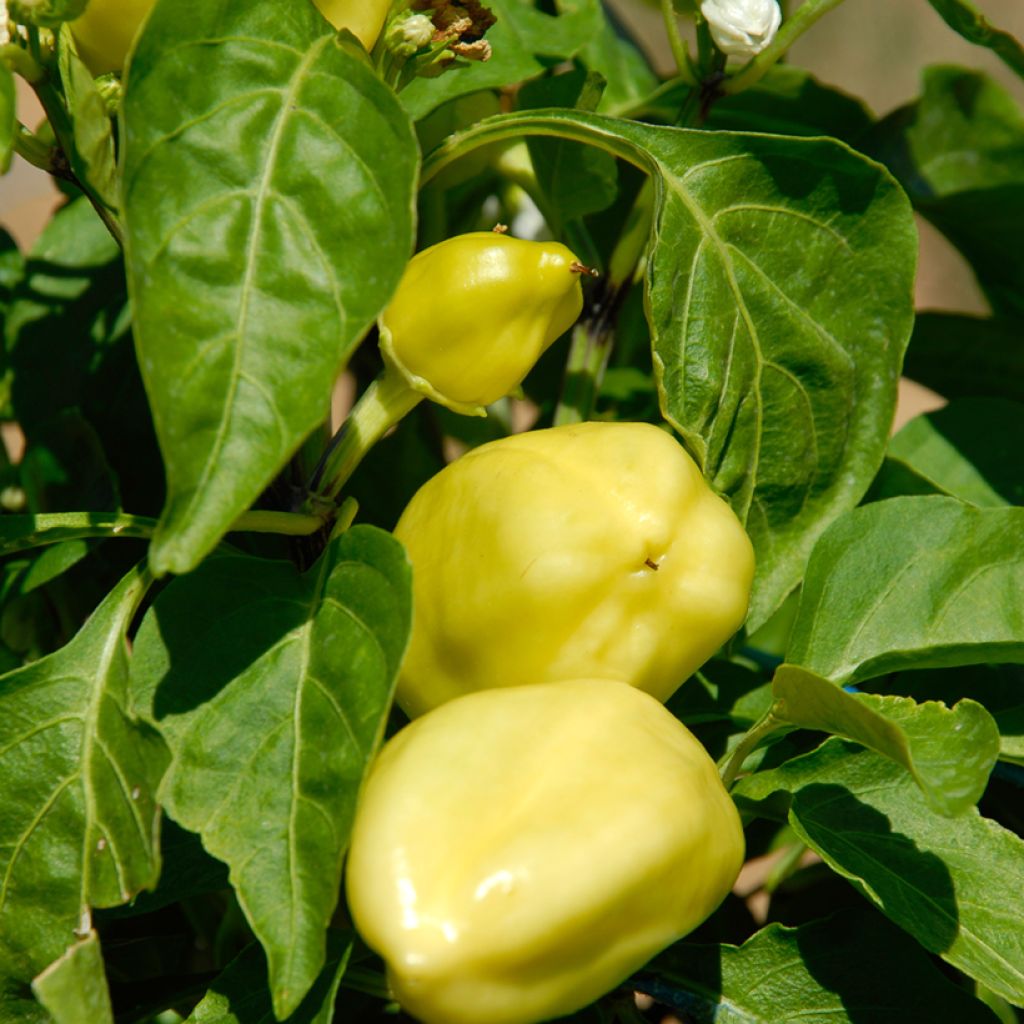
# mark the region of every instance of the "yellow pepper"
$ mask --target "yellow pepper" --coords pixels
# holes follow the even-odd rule
[[[358,806],[347,869],[348,902],[358,931],[385,960],[394,995],[408,1012],[427,1024],[531,1024],[575,1011],[607,992],[710,914],[729,891],[743,861],[744,839],[737,811],[701,743],[657,701],[632,687],[604,680],[580,680],[474,693],[451,702],[409,725],[384,747],[369,776]]]
[[[94,76],[121,70],[131,43],[156,0],[90,0],[85,12],[70,25],[79,55]]]
[[[396,699],[410,715],[417,715],[463,692],[585,676],[622,680],[664,700],[742,625],[755,569],[751,543],[729,506],[711,491],[693,461],[671,435],[649,424],[594,422],[515,435],[472,450],[426,483],[412,499],[394,531],[407,550],[413,567],[415,617],[411,644],[400,674]]]
[[[131,43],[156,0],[90,0],[85,12],[71,24],[79,54],[94,75],[122,70]],[[324,16],[338,29],[347,28],[356,36],[367,50],[372,49],[388,12],[390,0],[314,0]]]
[[[367,51],[372,50],[384,24],[390,5],[390,0],[313,0],[323,15],[337,29],[348,29],[357,37]]]
[[[573,253],[561,243],[527,241],[492,232],[476,232],[456,236],[416,254],[408,265],[394,297],[379,319],[381,350],[387,364],[396,369],[413,389],[459,412],[473,413],[515,390],[546,348],[576,321],[582,308],[581,267]]]

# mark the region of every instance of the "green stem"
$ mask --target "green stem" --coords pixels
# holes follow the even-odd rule
[[[34,86],[36,82],[44,78],[46,73],[44,69],[23,46],[13,42],[0,46],[0,59],[30,84]]]
[[[806,0],[781,27],[772,42],[734,75],[726,79],[719,87],[726,96],[738,93],[755,84],[776,64],[798,38],[803,34],[826,13],[839,5],[844,0]]]
[[[424,396],[411,388],[401,373],[389,366],[365,391],[327,447],[309,485],[312,504],[318,499],[333,501],[367,453],[388,430],[421,401]]]
[[[678,20],[672,0],[661,0],[661,11],[666,33],[677,69],[678,77],[692,85],[696,85],[696,81],[693,77],[688,53],[680,34]]]
[[[610,257],[608,274],[601,286],[600,295],[587,318],[573,329],[562,392],[554,414],[554,425],[564,425],[589,419],[597,399],[614,344],[615,330],[614,318],[648,243],[653,215],[653,186],[649,177],[642,186],[635,200],[625,227]]]
[[[798,870],[800,862],[808,848],[804,843],[797,841],[790,845],[772,868],[763,886],[764,890],[770,894],[774,893],[780,886]]]
[[[731,753],[725,755],[719,765],[723,784],[727,789],[731,787],[749,754],[769,735],[787,725],[785,721],[775,715],[771,707],[746,733]]]
[[[14,139],[14,151],[29,163],[36,167],[49,173],[54,173],[54,166],[53,159],[55,151],[52,147],[39,139],[23,125],[19,124]]]
[[[116,537],[134,539],[150,539],[159,525],[156,519],[122,513],[74,512],[0,517],[0,555],[6,555],[44,545],[75,539]],[[231,525],[231,532],[274,533],[295,536],[312,535],[324,526],[323,518],[311,515],[258,510],[244,513]]]

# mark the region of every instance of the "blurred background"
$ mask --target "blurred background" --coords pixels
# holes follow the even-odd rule
[[[928,64],[951,63],[985,71],[1007,88],[1024,110],[1024,83],[988,50],[971,45],[947,27],[926,0],[848,0],[823,18],[792,48],[789,61],[812,71],[823,81],[862,99],[877,116],[913,100],[919,92],[921,70]],[[921,248],[917,293],[918,308],[983,313],[988,309],[965,264],[953,248],[930,225],[919,221]],[[30,247],[59,198],[47,176],[16,157],[11,172],[0,180],[0,223],[24,249]],[[605,0],[663,74],[671,74],[673,66],[659,11],[651,0]],[[973,0],[993,24],[1024,40],[1024,0]],[[29,91],[22,88],[19,100],[21,121],[33,127],[43,114]],[[897,422],[936,402],[911,387]],[[790,10],[799,5],[790,0]]]

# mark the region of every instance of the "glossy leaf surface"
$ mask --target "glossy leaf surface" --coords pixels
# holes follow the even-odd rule
[[[201,5],[159,4],[134,52],[124,103],[124,215],[138,354],[167,471],[168,500],[150,558],[155,573],[192,569],[268,484],[297,446],[326,415],[333,376],[386,301],[401,273],[412,246],[412,197],[417,155],[413,133],[392,92],[342,43],[311,3],[271,0],[255,5],[219,1]]]
[[[897,764],[860,747],[833,738],[812,753],[741,780],[734,792],[742,807],[751,807],[781,793],[789,804],[788,820],[799,836],[835,870],[851,880],[866,897],[928,949],[1013,1002],[1024,1002],[1024,934],[1019,925],[1024,909],[1024,844],[1018,836],[972,810],[956,818],[937,817],[917,797],[914,780]],[[769,803],[766,808],[774,812],[779,804]]]
[[[159,793],[169,815],[190,831],[199,833],[207,850],[230,867],[230,879],[250,925],[266,951],[275,1012],[280,1018],[294,1011],[324,965],[324,933],[338,897],[341,868],[360,783],[382,733],[397,669],[406,645],[410,619],[409,569],[402,548],[388,535],[371,527],[357,527],[331,542],[321,559],[303,576],[288,563],[238,556],[214,557],[163,591],[140,628],[133,661],[133,679],[140,710],[164,735],[173,757]]]
[[[1024,613],[1017,597],[1024,586],[1024,508],[978,509],[948,497],[899,497],[860,508],[836,523],[817,545],[809,563],[787,659],[841,684],[904,669],[1024,660]]]

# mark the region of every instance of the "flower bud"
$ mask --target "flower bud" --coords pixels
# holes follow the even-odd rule
[[[781,11],[777,0],[704,0],[699,9],[707,21],[715,45],[725,54],[743,57],[752,57],[761,52],[773,39],[781,23]]]

